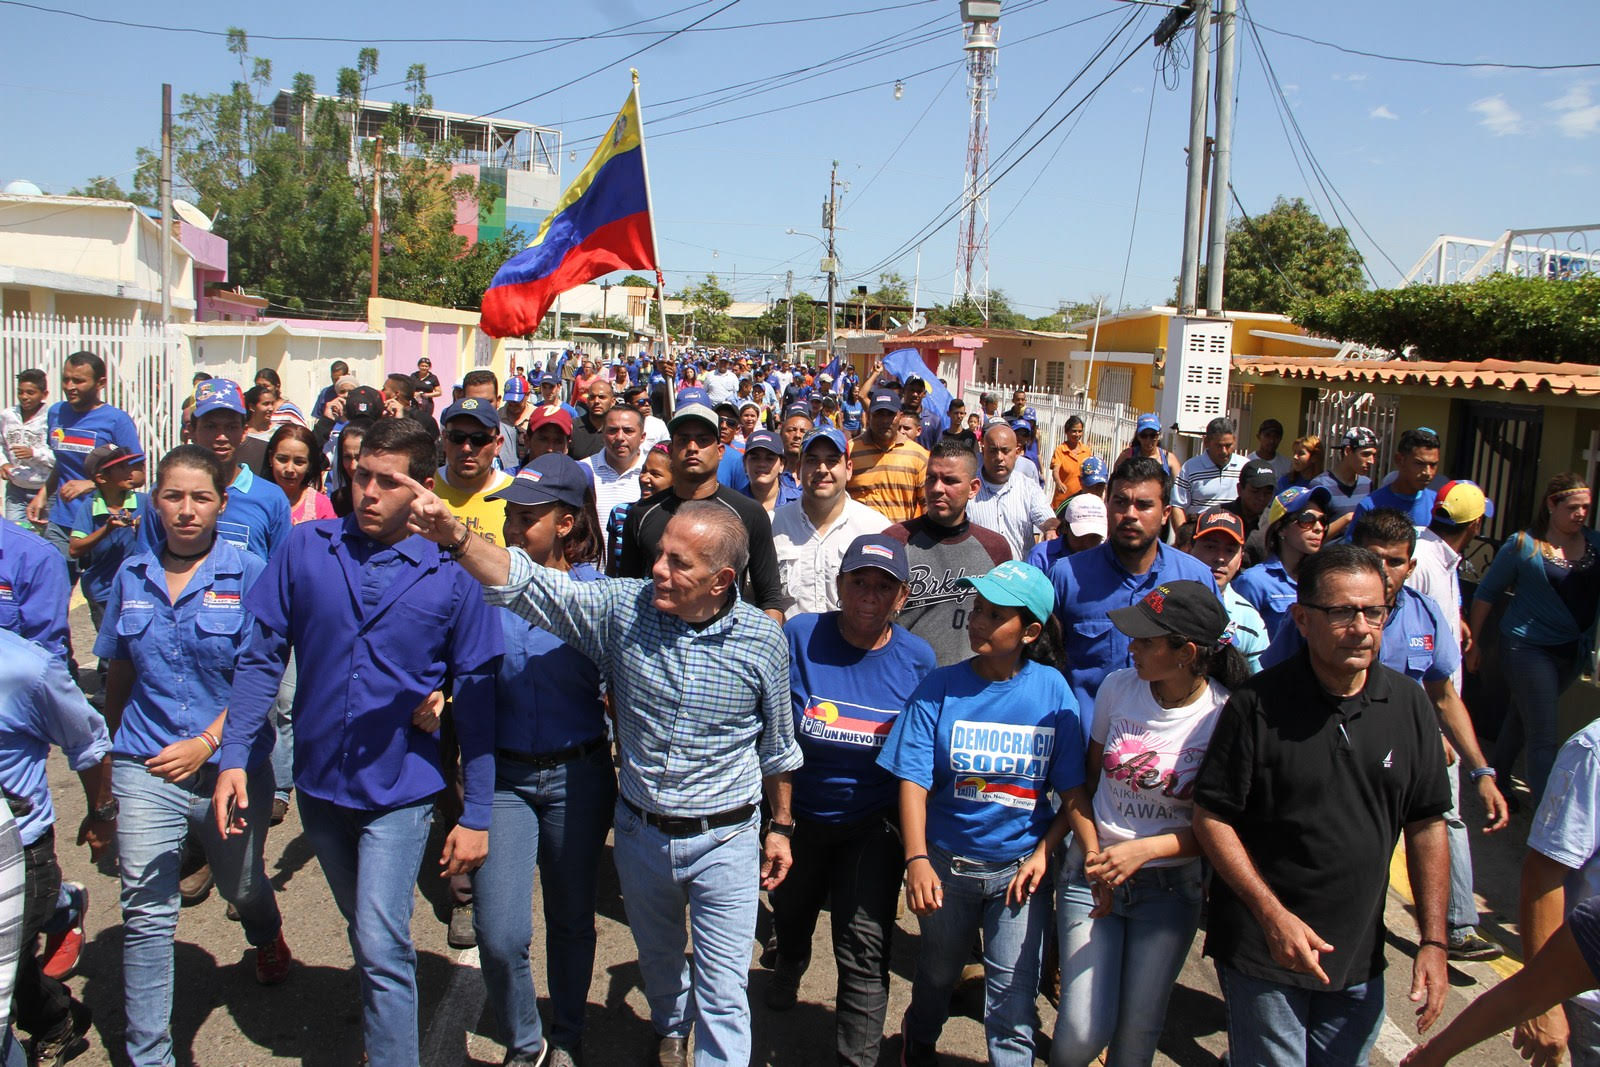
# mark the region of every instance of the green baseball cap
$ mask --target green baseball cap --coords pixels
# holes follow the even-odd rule
[[[985,575],[959,578],[957,585],[971,587],[992,604],[1022,608],[1042,624],[1047,624],[1054,608],[1055,594],[1051,582],[1041,570],[1021,561],[1011,560],[1000,564]]]

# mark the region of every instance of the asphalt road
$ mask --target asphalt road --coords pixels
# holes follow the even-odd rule
[[[268,989],[255,985],[252,952],[217,894],[182,912],[175,951],[174,1034],[179,1064],[352,1066],[361,1058],[358,991],[345,930],[294,811],[267,839],[267,867],[285,917],[285,935],[297,960],[286,984]],[[446,946],[443,886],[433,872],[438,854],[435,841],[420,877],[412,928],[417,947],[424,1063],[431,1067],[500,1063],[504,1053],[485,1000],[475,950],[455,951]],[[123,1021],[120,919],[114,866],[91,866],[85,849],[70,844],[85,810],[82,789],[57,752],[51,759],[50,778],[59,813],[58,845],[64,876],[90,888],[87,942],[79,973],[68,983],[95,1013],[90,1049],[73,1062],[86,1065],[128,1062],[120,1050]],[[645,1063],[654,1043],[609,849],[603,860],[598,912],[599,948],[589,998],[585,1061],[591,1067]],[[760,969],[752,946],[755,1063],[787,1067],[832,1063],[834,974],[827,914],[818,926],[814,960],[793,1010],[777,1015],[760,1006],[768,973]],[[1218,1063],[1226,1048],[1224,1014],[1213,970],[1200,956],[1201,933],[1172,997],[1158,1063],[1188,1066]],[[1486,932],[1514,947],[1517,873],[1528,817],[1525,811],[1507,832],[1474,841]],[[1388,900],[1389,1012],[1373,1063],[1394,1064],[1416,1038],[1406,991],[1416,934],[1402,880]],[[916,919],[905,915],[895,945],[884,1063],[898,1062],[898,1022],[907,1005],[916,951]],[[954,1066],[985,1063],[980,1001],[960,999],[939,1045],[943,1061]],[[1453,964],[1447,1018],[1513,968],[1514,964]],[[1493,1039],[1456,1062],[1473,1065],[1520,1063],[1504,1037]],[[78,649],[90,647],[86,609],[73,611]],[[542,988],[543,956],[535,898],[534,976]],[[1039,999],[1043,1035],[1053,1027],[1054,1009]]]

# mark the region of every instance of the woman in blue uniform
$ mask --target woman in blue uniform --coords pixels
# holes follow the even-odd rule
[[[290,961],[274,891],[264,872],[263,849],[274,786],[270,764],[264,760],[250,778],[244,832],[223,839],[209,813],[217,772],[216,756],[236,661],[248,637],[252,620],[241,603],[265,563],[215,535],[217,519],[227,503],[222,467],[207,449],[183,444],[160,461],[153,503],[166,534],[155,548],[140,547],[115,576],[95,649],[108,663],[105,717],[113,735],[113,789],[119,805],[118,840],[124,934],[123,976],[128,1058],[139,1067],[174,1063],[170,1024],[174,979],[174,940],[180,906],[179,871],[185,838],[192,835],[203,845],[221,894],[237,909],[246,939],[255,949],[255,977],[261,984],[275,984],[287,977]]]

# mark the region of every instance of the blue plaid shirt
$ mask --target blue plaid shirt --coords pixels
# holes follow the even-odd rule
[[[727,612],[700,630],[654,607],[650,581],[621,579],[581,583],[556,570],[535,566],[521,549],[512,549],[508,585],[484,589],[489,604],[505,606],[583,652],[598,666],[612,693],[622,760],[620,786],[623,796],[640,809],[670,816],[705,816],[758,801],[763,777],[794,770],[803,763],[790,709],[788,648],[782,630],[764,613],[739,599]]]

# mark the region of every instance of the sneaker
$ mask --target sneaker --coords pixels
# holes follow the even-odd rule
[[[280,825],[286,818],[289,808],[288,798],[283,797],[274,797],[270,819],[270,826]]]
[[[473,921],[473,905],[455,905],[452,911],[448,926],[447,942],[452,949],[468,949],[476,946],[476,938]]]
[[[88,901],[87,887],[75,882],[64,882],[63,887],[71,899],[72,925],[63,931],[47,933],[42,956],[42,971],[46,977],[59,981],[64,980],[73,974],[79,961],[84,943],[84,922]]]
[[[513,1054],[509,1053],[503,1061],[502,1067],[545,1067],[550,1062],[549,1057],[552,1050],[547,1040],[536,1053]]]
[[[902,1042],[900,1063],[901,1067],[938,1067],[939,1061],[935,1046],[917,1041],[906,1032],[905,1020],[903,1016],[901,1032]]]
[[[656,1060],[659,1067],[689,1067],[689,1058],[688,1039],[684,1037],[659,1037]]]
[[[74,999],[70,1004],[68,1017],[64,1019],[53,1029],[35,1039],[30,1063],[43,1067],[60,1067],[87,1050],[89,1045],[86,1035],[90,1027],[92,1015],[88,1006]]]
[[[255,966],[256,979],[259,984],[268,986],[282,983],[288,976],[292,961],[292,957],[281,930],[272,943],[257,948]]]
[[[571,1051],[558,1047],[551,1047],[547,1067],[578,1067],[576,1058]]]
[[[214,880],[210,866],[202,854],[198,866],[184,873],[179,884],[182,906],[192,906],[206,900],[214,884]]]
[[[772,971],[764,993],[764,1004],[771,1010],[780,1012],[792,1009],[797,1004],[798,988],[804,972],[803,969],[787,965],[781,961]]]
[[[1498,958],[1504,954],[1500,946],[1480,935],[1475,928],[1465,927],[1449,933],[1447,955],[1450,960],[1467,961],[1484,961]]]

